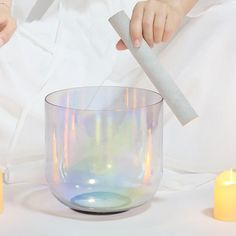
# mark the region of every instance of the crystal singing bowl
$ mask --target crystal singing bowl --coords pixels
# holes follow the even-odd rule
[[[46,147],[47,153],[46,176],[51,191],[56,198],[64,204],[74,210],[95,213],[112,213],[124,211],[138,206],[152,199],[158,187],[162,174],[162,132],[163,128],[162,119],[162,108],[163,98],[157,93],[143,89],[119,87],[82,87],[59,91],[49,94],[46,98]]]

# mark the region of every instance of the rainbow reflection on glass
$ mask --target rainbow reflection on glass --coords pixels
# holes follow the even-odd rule
[[[49,186],[55,197],[63,203],[74,210],[97,213],[111,213],[124,211],[143,204],[152,199],[159,185],[162,175],[162,132],[163,128],[162,117],[162,109],[163,99],[158,93],[148,90],[135,88],[113,87],[83,87],[57,91],[48,95],[45,100],[46,112],[46,143],[47,157],[46,174]]]

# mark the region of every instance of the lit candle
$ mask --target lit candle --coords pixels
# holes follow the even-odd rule
[[[236,170],[230,170],[222,173],[217,177],[215,182],[214,199],[214,217],[217,219],[224,221],[236,221]]]
[[[0,169],[0,213],[4,212],[3,211],[3,173]]]

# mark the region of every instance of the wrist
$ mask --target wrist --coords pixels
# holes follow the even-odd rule
[[[198,1],[199,0],[170,0],[175,6],[182,15],[183,16],[187,15],[188,13],[194,6]]]
[[[184,17],[185,13],[183,6],[183,0],[155,0],[161,2],[162,2],[166,4],[174,10],[178,12],[182,17],[183,15]]]
[[[168,0],[169,4],[182,16],[185,16],[185,12],[183,4],[183,1],[181,0]]]
[[[198,1],[199,0],[158,0],[166,3],[177,11],[180,15],[184,17],[193,7]]]
[[[11,0],[0,0],[0,8],[3,8],[10,11],[11,7]]]

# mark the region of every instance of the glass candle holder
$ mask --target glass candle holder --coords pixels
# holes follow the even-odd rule
[[[162,116],[163,99],[158,93],[144,89],[134,88],[103,86],[105,87],[83,87],[57,91],[48,95],[45,100],[46,114],[46,150],[47,154],[46,173],[47,180],[51,191],[58,200],[74,210],[95,213],[110,213],[121,212],[139,206],[152,199],[159,185],[162,175],[162,133],[163,129]]]

